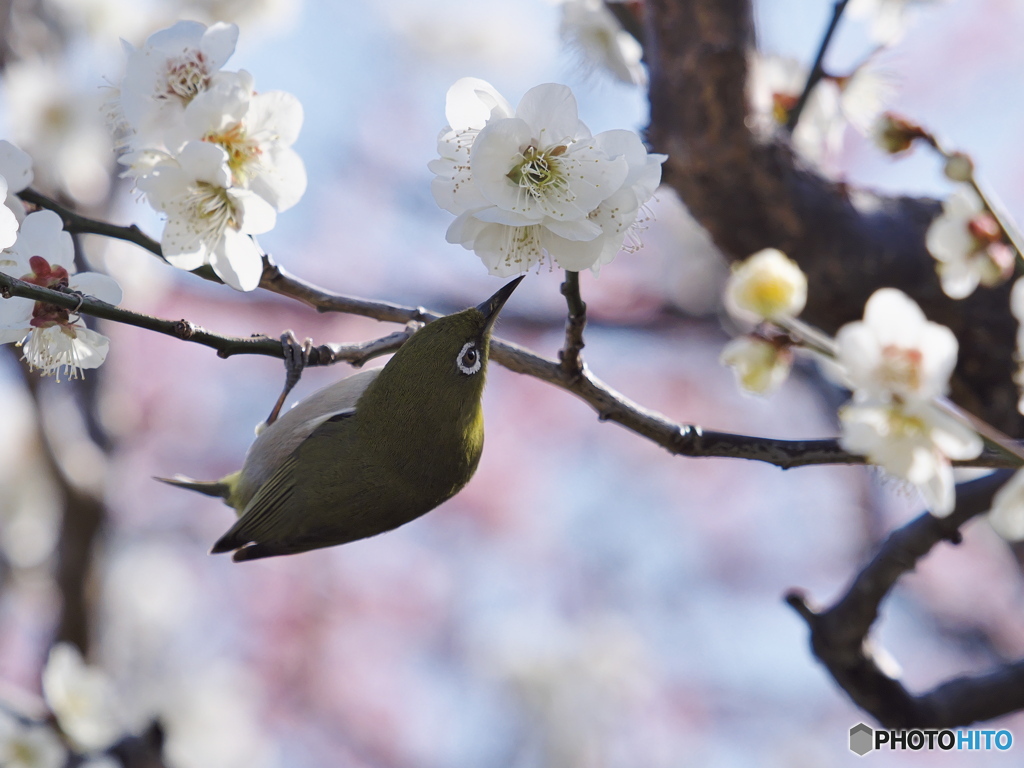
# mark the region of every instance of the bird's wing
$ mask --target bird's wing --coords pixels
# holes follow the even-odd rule
[[[376,368],[353,374],[308,396],[270,425],[258,436],[248,451],[239,478],[238,497],[247,507],[259,488],[266,484],[286,459],[320,426],[329,419],[354,408],[362,394],[382,369]]]
[[[318,518],[302,491],[301,483],[319,483],[319,467],[312,466],[326,460],[332,464],[344,466],[348,463],[348,451],[353,446],[350,437],[355,409],[351,408],[328,418],[280,464],[268,480],[260,486],[246,506],[234,526],[217,541],[210,552],[215,554],[239,549],[253,543],[261,545],[262,557],[304,551],[316,547],[322,539],[316,528]],[[303,455],[303,446],[311,439],[327,439],[331,441],[330,451],[317,451],[313,457]],[[253,559],[236,553],[236,560]],[[344,505],[344,499],[337,499],[340,505]]]

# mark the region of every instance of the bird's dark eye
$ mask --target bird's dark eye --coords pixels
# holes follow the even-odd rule
[[[462,374],[471,375],[476,373],[480,370],[482,361],[475,342],[467,342],[462,348],[457,358],[457,365]]]

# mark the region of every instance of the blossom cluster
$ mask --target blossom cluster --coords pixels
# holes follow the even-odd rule
[[[79,651],[72,645],[62,643],[53,647],[43,673],[42,687],[44,699],[53,716],[48,722],[39,722],[7,712],[0,713],[0,765],[16,768],[62,768],[69,763],[69,746],[81,759],[73,762],[83,768],[113,768],[121,764],[103,753],[125,732],[115,703],[110,682],[100,670],[86,665]]]
[[[951,461],[978,457],[984,444],[975,431],[936,405],[935,399],[945,395],[957,359],[958,343],[954,333],[944,326],[928,321],[918,305],[903,293],[890,287],[877,290],[866,303],[863,320],[844,325],[836,335],[837,360],[854,394],[853,400],[839,411],[843,429],[841,441],[845,449],[865,456],[872,462],[917,486],[932,514],[947,516],[955,507],[955,490]]]
[[[58,214],[44,210],[27,214],[17,194],[29,186],[33,177],[31,160],[26,154],[8,142],[0,140],[0,197],[6,199],[0,210],[0,271],[37,286],[89,295],[112,304],[121,302],[121,289],[111,277],[93,272],[76,273],[73,243]],[[106,337],[86,327],[83,320],[68,309],[44,302],[15,297],[0,302],[0,343],[14,343],[22,346],[25,359],[31,367],[40,369],[44,375],[77,377],[82,369],[98,367],[105,359],[110,341]]]
[[[863,319],[843,325],[834,340],[810,345],[818,351],[830,353],[829,367],[853,393],[852,400],[840,409],[843,447],[917,486],[932,513],[944,516],[953,510],[955,497],[951,460],[976,458],[984,447],[975,431],[938,405],[937,399],[945,396],[957,358],[958,341],[950,329],[928,320],[918,305],[898,289],[884,288],[875,292],[866,303]],[[778,250],[766,249],[735,266],[726,287],[725,304],[732,315],[743,322],[780,324],[787,333],[775,336],[760,327],[757,333],[732,340],[723,351],[721,361],[734,368],[743,389],[764,395],[786,379],[792,359],[790,328],[807,301],[807,279],[797,265]],[[810,336],[811,329],[795,327],[795,333]]]
[[[506,276],[523,272],[548,258],[570,272],[591,269],[596,272],[615,257],[627,239],[633,237],[627,247],[639,247],[636,231],[642,208],[660,183],[661,165],[667,156],[649,154],[637,134],[626,130],[612,130],[593,135],[579,118],[576,100],[568,87],[555,84],[540,85],[528,91],[515,109],[489,84],[473,77],[457,81],[447,94],[446,114],[449,124],[438,136],[438,157],[428,165],[433,174],[432,191],[437,204],[457,217],[447,230],[447,240],[475,251],[493,275]]]
[[[990,287],[1002,283],[1012,275],[1015,261],[1015,252],[1006,242],[1006,237],[999,223],[976,192],[964,183],[944,201],[942,213],[932,221],[926,236],[926,246],[937,262],[936,267],[944,292],[953,299],[961,299],[971,295],[979,285]]]
[[[791,137],[793,147],[802,159],[827,175],[836,175],[848,124],[864,136],[873,131],[886,106],[895,97],[896,85],[892,77],[872,55],[845,76],[824,75],[810,92]],[[787,125],[806,85],[809,72],[803,63],[795,59],[756,52],[749,56],[748,98],[751,107],[750,126],[762,138],[779,137],[787,132]]]
[[[729,313],[738,321],[751,324],[767,322],[783,323],[796,317],[803,311],[807,297],[807,278],[797,264],[777,249],[769,248],[758,252],[734,266],[726,286],[724,302]],[[719,362],[732,368],[743,392],[759,395],[766,395],[778,388],[787,378],[793,362],[790,340],[784,335],[773,336],[761,329],[754,333],[737,337],[724,346]]]
[[[641,86],[646,85],[647,79],[642,62],[643,50],[639,43],[622,25],[603,0],[562,0],[559,33],[564,43],[579,54],[584,64],[611,75],[620,82]]]
[[[168,216],[160,245],[168,263],[189,271],[208,264],[225,283],[240,291],[253,290],[259,283],[263,269],[262,253],[250,236],[271,230],[276,222],[276,214],[296,204],[306,189],[305,166],[292,148],[304,119],[301,105],[293,95],[278,91],[257,93],[250,73],[222,69],[236,46],[238,27],[220,22],[209,27],[197,22],[183,21],[150,36],[141,48],[128,47],[125,76],[111,103],[112,118],[125,153],[120,160],[152,206]]]

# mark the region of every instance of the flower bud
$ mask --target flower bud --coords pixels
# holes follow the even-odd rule
[[[926,138],[927,134],[921,127],[892,113],[886,112],[880,117],[873,129],[873,137],[877,146],[887,153],[895,155],[910,149],[914,140],[920,138]]]
[[[760,251],[734,267],[725,289],[725,302],[727,310],[736,318],[756,323],[765,320],[777,320],[794,317],[802,311],[806,303],[807,291],[807,278],[797,264],[777,249],[770,248]]]
[[[1004,242],[995,242],[989,244],[984,250],[980,279],[980,283],[988,287],[994,287],[1003,283],[1013,275],[1015,264],[1015,250]]]
[[[967,154],[960,152],[954,152],[947,157],[944,169],[944,173],[950,180],[958,182],[969,183],[973,179],[974,167],[973,161]]]
[[[742,336],[732,340],[724,347],[720,356],[720,362],[732,368],[736,376],[738,385],[744,392],[764,396],[776,390],[787,378],[793,362],[793,353],[787,346],[755,336]]]

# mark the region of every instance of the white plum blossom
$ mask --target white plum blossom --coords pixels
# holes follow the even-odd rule
[[[263,255],[251,236],[269,231],[276,224],[276,213],[296,205],[308,185],[304,164],[292,148],[303,123],[303,107],[293,95],[277,91],[257,93],[250,73],[225,71],[221,69],[234,50],[239,31],[236,25],[219,23],[208,27],[197,22],[180,22],[151,36],[139,50],[129,48],[126,72],[113,115],[129,151],[119,159],[151,205],[168,216],[161,242],[164,259],[172,265],[189,271],[208,264],[225,283],[240,291],[254,290],[262,276]]]
[[[143,165],[149,170],[139,177],[138,185],[154,208],[168,214],[161,242],[163,254],[169,264],[190,271],[208,263],[224,282],[237,290],[250,291],[258,286],[263,270],[262,254],[249,235],[262,233],[272,229],[276,221],[275,209],[254,191],[233,186],[228,153],[218,145],[201,141],[186,143],[177,157],[165,156],[154,163],[152,154]]]
[[[822,171],[837,172],[847,123],[865,135],[870,134],[896,90],[893,76],[877,64],[877,57],[871,56],[847,76],[826,75],[819,81],[809,95],[791,139],[793,147],[802,158]],[[755,53],[749,59],[748,98],[751,105],[751,127],[762,137],[777,136],[786,125],[806,84],[809,72],[806,66],[798,60],[780,56]]]
[[[839,90],[839,103],[843,116],[862,136],[870,137],[885,111],[894,100],[898,90],[898,83],[893,73],[879,65],[877,56],[873,55],[864,60],[850,75],[829,78]]]
[[[468,210],[486,207],[488,202],[474,183],[470,163],[470,153],[479,132],[492,119],[497,120],[514,116],[514,109],[490,84],[480,79],[466,77],[456,82],[446,93],[446,116],[449,123],[438,136],[437,150],[440,157],[427,165],[436,175],[431,184],[431,190],[437,204],[446,211],[458,215]]]
[[[562,0],[559,30],[562,40],[577,51],[586,63],[595,68],[608,72],[621,82],[642,86],[646,84],[646,73],[642,64],[643,49],[637,40],[623,28],[617,18],[606,6],[604,0]]]
[[[944,201],[942,214],[933,220],[926,234],[926,246],[937,262],[936,268],[945,293],[952,298],[961,299],[971,295],[978,285],[993,286],[1005,280],[1012,272],[1014,261],[1013,251],[1003,240],[1003,233],[996,219],[986,208],[980,197],[969,187],[965,185],[960,187]]]
[[[955,484],[950,460],[965,460],[977,457],[983,448],[983,440],[972,430],[925,401],[908,404],[869,399],[851,402],[840,409],[839,414],[842,425],[841,445],[848,451],[864,456],[890,473],[911,483],[918,488],[929,510],[936,516],[945,516],[954,510],[955,502]]]
[[[64,733],[83,751],[95,751],[107,748],[117,739],[122,730],[115,709],[113,694],[110,682],[101,670],[87,666],[77,648],[69,643],[59,643],[52,648],[42,676],[42,684],[44,697]]]
[[[890,287],[877,290],[865,304],[864,319],[844,325],[836,336],[836,360],[846,382],[854,391],[854,400],[840,410],[842,446],[917,486],[932,513],[943,517],[953,510],[955,498],[951,460],[974,459],[984,447],[981,438],[970,428],[937,407],[933,400],[944,395],[957,360],[958,343],[954,334],[944,326],[928,321],[918,305],[903,293]]]
[[[1024,470],[1019,470],[1004,484],[994,496],[989,515],[989,521],[995,531],[1002,537],[1008,541],[1017,541],[1024,540]]]
[[[910,20],[913,11],[919,6],[933,6],[944,0],[852,0],[847,8],[851,16],[870,19],[871,25],[871,36],[880,45],[893,45],[901,39]]]
[[[19,228],[18,220],[13,210],[5,205],[0,207],[0,249],[7,248],[14,244],[17,238],[18,226]],[[8,183],[4,177],[0,174],[0,197],[6,198],[8,191]]]
[[[154,33],[138,50],[125,42],[127,57],[125,75],[116,99],[115,120],[120,123],[117,127],[126,134],[126,143],[133,149],[156,146],[167,127],[179,124],[186,106],[199,94],[207,89],[234,51],[239,31],[235,24],[217,23],[209,27],[194,21],[180,21],[171,27]]]
[[[807,278],[798,265],[777,249],[767,248],[734,265],[725,289],[725,305],[730,314],[738,319],[754,323],[792,318],[800,314],[805,306],[807,297]]]
[[[15,343],[22,346],[24,357],[31,367],[41,369],[44,375],[78,377],[83,369],[96,368],[105,361],[109,345],[108,338],[88,328],[81,319],[63,307],[23,298],[0,300],[0,343]],[[75,273],[72,242],[69,234],[63,231],[60,216],[45,210],[29,214],[23,222],[16,243],[0,253],[0,271],[41,287],[70,289],[115,305],[121,301],[121,290],[113,279],[105,275],[89,272]]]
[[[1016,358],[1019,365],[1018,369],[1014,376],[1015,382],[1023,392],[1018,402],[1018,411],[1024,414],[1024,279],[1017,279],[1011,289],[1010,302],[1011,312],[1018,323],[1018,328],[1016,338]]]
[[[807,80],[808,70],[804,64],[792,58],[754,53],[750,56],[747,96],[751,106],[751,128],[760,136],[766,138],[778,135],[787,123],[790,114],[795,107]],[[802,158],[819,169],[833,171],[841,152],[845,123],[840,102],[840,93],[834,82],[822,79],[810,94],[791,138],[793,147]]]
[[[104,200],[109,190],[112,142],[102,118],[102,93],[97,89],[84,90],[75,88],[67,64],[59,65],[51,61],[32,58],[10,63],[4,72],[5,115],[9,121],[10,139],[34,159],[35,182],[42,188],[61,191],[83,205],[95,205]]]
[[[305,191],[307,180],[303,161],[291,147],[297,138],[303,122],[303,110],[299,101],[291,94],[279,91],[255,93],[251,76],[244,71],[237,73],[223,73],[220,79],[195,97],[186,107],[183,117],[183,141],[171,143],[178,149],[191,139],[198,139],[218,145],[227,152],[232,186],[250,189],[262,197],[278,211],[283,211],[297,203]]]
[[[7,768],[63,768],[67,760],[67,750],[54,730],[45,724],[31,724],[23,722],[4,711],[0,710],[0,766]]]
[[[594,137],[579,119],[576,101],[568,87],[554,84],[539,85],[527,92],[515,110],[488,84],[475,78],[458,81],[448,93],[446,113],[449,123],[438,138],[439,155],[429,166],[436,175],[431,187],[437,204],[457,217],[447,231],[447,240],[475,251],[492,274],[505,276],[522,272],[549,257],[562,268],[574,271],[594,269],[612,260],[636,225],[641,206],[652,196],[660,180],[662,155],[649,155],[637,135],[628,131],[606,131]]]
[[[34,179],[31,157],[14,145],[5,140],[0,140],[0,176],[4,179],[6,186],[6,193],[0,193],[0,199],[5,207],[10,210],[19,222],[25,218],[25,209],[17,195],[29,186]],[[10,243],[4,244],[0,238],[0,248],[6,248]],[[4,212],[0,211],[1,218]]]
[[[732,340],[722,349],[719,362],[732,368],[742,392],[757,395],[765,396],[776,390],[787,378],[792,366],[793,354],[787,347],[757,336],[745,335]]]
[[[891,288],[883,288],[875,292],[866,303],[863,320],[845,324],[836,335],[837,361],[844,370],[849,385],[860,397],[884,400],[895,399],[904,402],[920,402],[944,395],[957,360],[958,343],[954,334],[946,327],[928,320],[918,305],[901,291]]]

